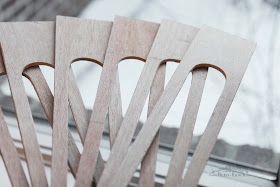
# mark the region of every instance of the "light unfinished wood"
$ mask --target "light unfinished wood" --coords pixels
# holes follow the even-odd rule
[[[0,149],[2,146],[2,154],[5,165],[10,178],[10,180],[13,186],[28,186],[26,178],[19,160],[16,160],[18,156],[16,151],[14,151],[13,144],[11,144],[12,140],[9,140],[9,134],[8,130],[5,126],[5,122],[6,121],[2,120],[3,125],[2,130],[3,133],[0,137],[4,139],[0,143],[5,144],[0,146]],[[23,71],[23,75],[28,78],[34,87],[37,94],[48,119],[52,127],[53,111],[53,97],[51,92],[45,80],[43,75],[38,66],[33,66],[35,67],[30,67]],[[69,166],[74,176],[75,176],[79,161],[80,155],[79,151],[71,134],[69,130],[69,155],[79,155],[74,157],[69,156]],[[0,74],[3,75],[6,73],[4,67],[3,61],[1,56],[0,61]],[[71,95],[76,96],[74,95],[79,95],[79,92],[73,91]],[[4,118],[1,111],[1,118],[4,119]],[[54,55],[53,53],[49,55]]]
[[[115,174],[115,169],[119,167],[123,160],[127,152],[128,148],[133,136],[135,129],[139,119],[147,97],[153,82],[156,73],[161,63],[168,61],[180,61],[189,47],[191,42],[197,33],[198,29],[190,26],[166,20],[163,20],[160,26],[154,42],[138,82],[134,93],[122,123],[116,139],[115,143],[100,179],[98,186],[110,186],[111,182],[111,176]]]
[[[120,88],[118,70],[116,70],[115,75],[115,81],[113,85],[109,108],[109,126],[110,146],[112,150],[118,131],[123,119],[122,114],[122,108]],[[140,46],[139,45],[135,46],[135,44],[131,42],[129,43],[123,43],[118,45],[124,45],[115,49],[110,49],[113,51],[118,51],[125,56],[119,58],[121,59],[129,57],[134,56],[138,59],[146,60],[149,51],[146,49],[146,54],[142,52],[141,48],[149,49],[152,45],[154,38],[149,41],[148,40]],[[140,181],[145,181],[145,187],[148,183],[146,178],[149,176],[149,178],[154,178],[151,172],[155,170],[155,161],[157,150],[152,149],[152,151],[149,157],[147,157],[146,161],[143,167],[145,171],[143,175],[141,176]],[[164,86],[165,65],[162,65],[161,71],[158,71],[159,76],[160,80],[156,81],[152,87],[153,93],[150,99],[149,105],[150,109],[152,105],[150,103],[154,103],[156,98],[157,92],[160,91],[158,88]],[[153,185],[155,179],[152,179],[150,183]],[[133,55],[131,52],[131,48],[135,51]],[[134,35],[130,35],[130,37],[135,37]],[[137,54],[138,50],[141,53]],[[128,19],[127,17],[122,19]],[[128,46],[132,44],[134,46]],[[116,33],[111,33],[114,34]]]
[[[56,20],[56,43],[55,47],[56,55],[55,59],[56,63],[55,74],[54,110],[53,127],[53,142],[52,167],[51,182],[52,186],[66,186],[67,182],[66,176],[67,170],[67,146],[68,140],[67,136],[68,130],[68,117],[67,113],[68,109],[69,72],[70,64],[77,60],[84,59],[96,62],[101,65],[104,59],[112,24],[113,23],[105,21],[85,20],[81,21],[81,19],[58,16]],[[78,133],[85,134],[86,129],[80,129]],[[90,181],[91,184],[93,175],[92,174]]]
[[[159,135],[160,137],[159,131],[158,131],[151,145],[141,163],[141,167],[139,181],[139,187],[153,187],[154,185],[156,165],[158,148],[159,140]],[[159,67],[157,71],[151,88],[150,93],[148,108],[148,117],[151,112],[157,100],[158,100],[164,89],[165,78],[166,68],[166,63],[162,63]]]
[[[113,85],[109,108],[109,126],[110,144],[111,150],[113,146],[120,126],[122,122],[123,117],[122,116],[122,108],[120,88],[118,72],[118,70],[116,70],[115,75],[115,82]],[[130,42],[131,43],[123,43],[119,45],[125,45],[120,48],[119,46],[115,49],[110,49],[113,51],[118,51],[125,56],[122,57],[125,58],[132,56],[131,50],[129,49],[133,48],[135,52],[134,52],[133,56],[134,56],[138,59],[146,60],[149,51],[147,50],[146,49],[146,54],[142,52],[141,48],[144,48],[149,49],[152,45],[154,38],[150,38],[152,39],[149,41],[148,40],[140,46],[139,45],[135,46],[135,44]],[[145,175],[142,175],[140,179],[142,181],[146,181],[145,183],[147,184],[146,176],[149,176],[149,178],[154,178],[148,175],[152,174],[150,172],[150,171],[154,171],[155,166],[154,157],[155,159],[154,154],[153,154],[148,157],[147,156],[146,162],[144,165],[145,170],[149,170],[149,172],[145,172]],[[151,107],[150,103],[153,103],[158,90],[158,86],[164,85],[165,65],[163,65],[160,72],[159,70],[158,72],[159,76],[157,77],[162,78],[164,78],[159,80],[160,82],[156,81],[154,85],[153,92],[149,103],[149,107]],[[134,35],[130,35],[130,37],[135,37]],[[152,184],[154,183],[154,179],[151,183]],[[121,50],[123,51],[119,51],[119,47]],[[128,18],[122,18],[125,19],[130,19]],[[129,45],[133,45],[134,46],[129,46]],[[139,54],[136,53],[139,51]],[[113,33],[111,34],[115,34],[117,33]],[[152,151],[154,152],[154,148]],[[117,31],[121,32],[120,30]],[[132,29],[131,32],[133,32]],[[154,32],[153,35],[155,35]],[[133,38],[130,39],[133,40]],[[121,56],[120,59],[122,59]],[[130,20],[133,21],[135,20]],[[153,161],[152,163],[150,162]]]
[[[27,186],[29,186],[27,179],[21,164],[20,161],[16,148],[13,143],[12,137],[10,135],[7,124],[6,123],[4,117],[4,115],[1,108],[0,109],[0,153],[1,155],[7,171],[11,184],[16,187]],[[3,60],[1,54],[0,61],[0,76],[6,74],[4,65]]]
[[[53,121],[53,96],[47,84],[41,71],[38,66],[33,66],[37,63],[33,63],[31,67],[29,67],[23,71],[23,75],[29,79],[34,87],[37,94],[48,119],[52,127]],[[89,119],[87,112],[84,105],[77,85],[75,79],[73,72],[70,67],[70,85],[69,100],[72,112],[78,129],[82,129],[81,138],[82,144],[86,134],[85,132],[87,128]],[[69,149],[68,154],[68,162],[72,173],[75,177],[77,170],[80,157],[80,153],[69,130],[68,134],[69,138],[68,149]],[[99,176],[103,169],[104,163],[102,159],[100,153],[98,159],[98,164],[96,167],[96,171],[94,177],[94,183],[98,180]],[[45,52],[47,56],[48,54],[50,59],[54,56],[54,46],[50,46],[49,50]],[[0,75],[5,74],[4,64],[0,63]],[[54,33],[54,29],[52,24],[49,25],[53,28],[48,30],[53,33]],[[50,39],[50,41],[54,41],[54,35]],[[53,61],[48,65],[53,66]],[[40,61],[45,64],[42,59]],[[33,46],[32,44],[28,47]],[[9,37],[14,37],[13,35]],[[41,33],[37,33],[38,35]],[[5,38],[8,39],[8,37]]]
[[[23,72],[23,75],[29,79],[33,86],[37,94],[41,104],[49,121],[51,126],[53,126],[53,96],[49,87],[39,67],[38,66],[30,67]],[[74,119],[84,116],[88,119],[87,112],[83,102],[71,68],[70,69],[70,74],[69,101]],[[80,153],[78,149],[74,139],[69,129],[68,132],[68,164],[71,172],[75,178],[78,166],[80,157]],[[98,158],[98,163],[94,177],[94,184],[95,186],[97,181],[104,167],[104,162],[100,154]],[[77,129],[81,128],[82,129],[87,129],[88,123],[82,123],[85,121],[80,120],[76,120]],[[84,137],[85,139],[85,134],[81,134],[81,142],[83,143]]]
[[[10,179],[11,184],[15,187],[29,186],[28,182],[21,164],[20,161],[17,151],[13,143],[12,137],[11,137],[6,123],[4,117],[4,116],[2,111],[0,107],[0,149],[1,153],[7,172]]]
[[[79,166],[76,182],[76,186],[90,186],[90,182],[94,169],[99,146],[110,101],[111,94],[115,92],[117,94],[112,98],[116,101],[111,101],[111,107],[114,106],[112,102],[115,102],[116,110],[111,108],[110,118],[110,132],[111,144],[113,144],[115,133],[117,133],[118,129],[119,120],[121,120],[120,100],[117,99],[120,98],[118,87],[118,83],[113,87],[114,80],[118,80],[118,75],[115,73],[119,62],[124,59],[130,58],[139,59],[144,61],[148,54],[153,41],[158,29],[158,24],[122,17],[116,17],[113,26],[108,47],[100,80],[89,127],[84,147]],[[113,113],[117,114],[115,116],[111,115]]]
[[[197,68],[192,72],[193,76],[192,77],[192,81],[186,104],[178,133],[174,147],[172,157],[170,162],[167,176],[165,182],[165,186],[175,186],[182,180],[183,172],[184,171],[190,145],[193,134],[194,127],[196,120],[201,100],[208,71],[208,68],[200,67],[202,68]]]
[[[24,148],[32,186],[48,186],[43,163],[34,127],[34,123],[22,79],[23,70],[35,64],[43,64],[53,66],[54,61],[53,56],[48,54],[53,54],[54,39],[54,24],[51,22],[20,22],[16,23],[0,23],[0,38],[3,58],[8,79],[13,99],[19,127]]]
[[[2,130],[3,133],[0,137],[4,139],[0,141],[0,143],[7,145],[8,146],[1,145],[0,147],[2,151],[3,160],[7,169],[8,174],[11,182],[13,186],[28,186],[28,184],[24,173],[19,160],[16,160],[18,156],[16,151],[14,151],[13,144],[11,144],[12,140],[13,139],[9,140],[9,133],[4,125],[5,121],[2,120],[3,125]],[[43,75],[39,67],[35,65],[34,67],[30,67],[23,71],[23,75],[30,80],[38,96],[47,117],[52,127],[53,117],[53,96]],[[80,157],[80,153],[69,130],[68,137],[69,135],[68,152],[68,159],[69,167],[75,178]],[[70,87],[69,99],[72,110],[78,112],[73,112],[74,119],[77,115],[82,116],[78,113],[81,111],[86,111],[84,105],[79,107],[72,107],[72,104],[79,103],[83,103],[78,89],[77,84],[75,84],[75,78],[70,76],[70,81],[72,88]],[[104,166],[103,160],[100,160],[101,165],[96,170],[95,177],[95,181],[97,180],[102,170]],[[5,73],[4,65],[0,57],[0,75],[4,75]],[[78,121],[76,126],[82,126],[83,124]],[[2,112],[0,112],[1,116],[1,120],[5,118],[2,116]]]
[[[115,79],[113,85],[110,101],[108,114],[109,124],[109,130],[110,146],[110,150],[113,147],[118,131],[123,119],[122,108],[121,95],[119,78],[118,69],[117,69],[115,73]],[[127,47],[128,50],[131,47]],[[125,54],[127,53],[122,52]]]
[[[244,74],[255,48],[255,44],[251,42],[209,27],[203,26],[192,43],[176,70],[160,98],[155,105],[153,110],[127,154],[118,168],[114,168],[115,172],[110,177],[110,181],[106,184],[117,186],[125,186],[129,181],[153,140],[163,120],[185,81],[188,75],[194,68],[201,67],[214,67],[223,73],[226,78],[225,86],[212,115],[194,154],[192,160],[185,176],[182,182],[178,181],[178,186],[197,186],[201,174],[204,168],[211,151],[215,143],[219,132]],[[124,126],[121,126],[120,132]]]

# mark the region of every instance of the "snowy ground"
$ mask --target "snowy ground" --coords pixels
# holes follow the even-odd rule
[[[207,1],[205,0],[175,0],[171,1],[165,0],[136,0],[132,1],[126,0],[98,0],[92,2],[82,13],[79,17],[113,21],[115,15],[127,16],[160,23],[161,19],[169,19],[198,27],[200,27],[204,24],[211,26],[253,41],[257,42],[257,49],[250,63],[241,85],[219,136],[220,139],[223,139],[232,144],[238,145],[249,144],[272,149],[277,152],[280,152],[280,92],[278,83],[280,70],[279,11],[272,6],[260,0],[241,1],[235,0],[226,1],[218,0]],[[225,81],[224,76],[215,70],[211,69],[209,73],[195,130],[196,135],[202,134],[209,119],[212,111],[221,92]],[[89,62],[82,63],[78,62],[71,65],[73,66],[84,101],[88,109],[92,108],[95,96],[101,69],[99,66]],[[122,97],[123,106],[125,111],[128,105],[144,63],[134,60],[126,60],[130,62],[121,62],[119,66]],[[169,127],[179,127],[191,79],[190,75],[186,82],[163,124]],[[53,70],[48,67],[42,67],[43,70],[50,86],[53,90]],[[171,76],[178,64],[169,62],[167,72],[167,81]],[[35,97],[35,93],[30,83],[25,79],[25,84],[30,96]],[[146,121],[146,106],[141,117],[141,121]],[[1,87],[2,91],[7,93],[7,83]]]

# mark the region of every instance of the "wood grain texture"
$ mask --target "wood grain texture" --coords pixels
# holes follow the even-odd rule
[[[110,145],[111,150],[112,148],[114,143],[119,129],[123,119],[122,108],[121,95],[120,86],[118,68],[115,73],[115,77],[113,85],[111,97],[109,107],[109,116],[108,114],[109,122],[109,131]]]
[[[123,159],[119,167],[114,168],[114,172],[110,177],[110,182],[107,182],[108,185],[121,186],[127,185],[134,172],[141,161],[152,142],[162,122],[180,90],[188,75],[194,68],[201,67],[213,67],[221,71],[227,78],[225,86],[216,106],[206,129],[199,143],[185,177],[181,184],[178,180],[180,186],[196,186],[211,151],[216,141],[219,132],[234,97],[256,46],[251,42],[206,26],[204,26],[198,33],[190,47],[187,51],[161,96],[154,107],[152,112],[137,137],[135,141],[129,149],[127,155]],[[125,126],[121,126],[118,136],[120,135],[121,129]],[[106,166],[103,173],[106,171]]]
[[[141,21],[129,18],[120,17],[116,17],[113,26],[102,72],[94,105],[87,135],[80,163],[76,180],[76,186],[90,186],[90,182],[94,169],[99,146],[109,105],[112,92],[113,83],[116,77],[115,73],[119,62],[124,59],[131,58],[139,59],[144,61],[146,56],[147,55],[158,28],[158,24],[154,24],[149,22]],[[111,127],[110,133],[117,132],[117,127]]]
[[[158,131],[151,145],[142,161],[141,166],[139,182],[139,187],[152,187],[154,186],[157,156],[158,151],[159,137],[160,136],[159,131]],[[166,68],[166,63],[162,63],[159,67],[157,71],[151,88],[150,93],[148,108],[148,117],[151,112],[152,111],[154,106],[162,93],[164,89],[165,78]]]
[[[56,53],[55,62],[56,60],[55,77],[54,108],[53,135],[53,149],[51,182],[53,186],[66,186],[67,160],[68,126],[68,117],[67,113],[68,109],[69,78],[69,70],[71,62],[81,59],[90,60],[100,64],[104,59],[112,24],[111,22],[90,20],[79,20],[81,19],[58,16],[56,20],[56,47],[55,49]],[[79,129],[79,133],[84,136],[86,129]],[[90,184],[92,181],[92,175],[90,180]],[[97,157],[99,154],[97,150]],[[76,121],[81,119],[75,119]],[[87,123],[86,119],[84,123]]]
[[[6,123],[4,117],[4,115],[1,108],[0,109],[0,153],[1,155],[7,171],[11,184],[16,187],[27,186],[29,186],[27,179],[21,164],[20,161],[16,148],[13,143],[12,137],[10,135],[7,124]],[[0,75],[4,75],[6,74],[4,65],[2,57],[2,55],[0,52]]]
[[[3,112],[2,111],[0,107],[0,149],[1,153],[7,172],[10,179],[11,184],[15,187],[29,186],[28,182],[23,169],[16,149],[13,143],[12,137],[10,135],[7,125],[5,121]]]
[[[111,182],[111,176],[115,174],[115,169],[119,167],[123,160],[127,152],[128,148],[133,136],[135,129],[139,119],[147,97],[153,82],[156,73],[161,63],[168,61],[180,61],[184,55],[190,44],[196,34],[198,29],[190,26],[166,20],[164,20],[161,24],[144,67],[131,100],[118,133],[116,140],[114,145],[99,182],[98,186],[110,186]],[[125,171],[122,171],[123,174]]]
[[[20,22],[16,23],[0,23],[0,37],[2,53],[6,71],[13,99],[19,127],[27,161],[29,173],[31,180],[31,184],[34,186],[48,186],[41,154],[34,127],[34,123],[22,79],[22,74],[23,70],[30,66],[42,64],[53,66],[54,61],[53,57],[53,53],[54,39],[54,24],[51,22]]]
[[[112,150],[114,142],[123,119],[122,112],[122,108],[120,88],[118,70],[116,70],[115,75],[115,82],[113,85],[109,108],[109,126],[110,144]],[[156,163],[155,163],[157,155],[157,149],[153,149],[158,145],[156,142],[146,160],[145,164],[143,166],[144,169],[140,178],[139,185],[140,187],[142,182],[145,187],[149,182],[152,186],[154,183],[154,177],[153,179]],[[156,98],[156,95],[159,95],[158,91],[161,91],[161,87],[164,87],[165,64],[163,64],[161,69],[159,67],[158,74],[158,81],[155,81],[151,89],[153,90],[150,98],[149,105],[149,110],[151,110],[152,104]],[[144,48],[150,48],[154,39],[155,38],[151,38],[152,40],[145,43],[146,46],[143,45],[134,47],[134,51],[140,51],[142,50],[135,47]],[[121,49],[125,49],[121,52],[124,56],[124,58],[128,56],[132,56],[130,50],[131,46],[121,47]],[[140,54],[133,54],[139,59],[147,59],[148,53],[144,54],[138,53]],[[117,51],[120,49],[111,49]],[[150,181],[146,178],[149,177]],[[124,45],[128,45],[125,42]]]
[[[85,138],[89,123],[89,118],[87,110],[83,102],[74,74],[71,67],[70,66],[69,83],[69,103],[71,108],[72,114],[76,124],[80,137],[82,144],[84,144]],[[70,167],[76,177],[76,175],[81,154],[77,151],[73,152],[73,151],[69,152],[70,150],[68,147],[68,158],[68,162],[72,160],[73,166],[74,167]],[[104,168],[104,162],[102,158],[100,151],[98,154],[97,163],[95,170],[95,172],[93,178],[93,185],[96,185]],[[68,133],[68,137],[73,136],[72,135]],[[68,142],[68,146],[71,141],[72,143],[72,140]],[[104,61],[100,61],[101,64]],[[76,150],[76,147],[75,149],[72,150]]]
[[[33,85],[42,105],[48,119],[52,126],[53,120],[53,96],[43,76],[43,75],[36,63],[33,63],[27,66],[28,68],[24,70],[23,75],[29,79]],[[81,120],[75,120],[77,125],[77,129],[83,129],[81,136],[82,144],[85,137],[85,132],[89,123],[82,121],[82,117],[87,116],[87,113],[82,101],[75,79],[71,69],[70,74],[70,87],[69,100],[74,119],[81,119]],[[74,176],[76,175],[77,170],[80,157],[80,153],[69,130],[68,134],[69,138],[68,149],[69,149],[68,156],[68,160],[69,166]],[[97,180],[104,166],[104,163],[102,159],[100,153],[99,155],[97,169],[95,175],[95,180]],[[54,46],[49,46],[48,50],[45,54],[51,56],[48,58],[54,57]],[[0,64],[0,75],[5,74],[5,70],[3,64]],[[37,64],[46,64],[42,59],[37,61],[43,61]],[[47,64],[53,67],[54,61],[50,61],[52,62]],[[54,41],[54,34],[50,40],[50,41]],[[88,121],[88,117],[84,117],[84,121]],[[54,29],[49,30],[54,33]]]
[[[183,172],[184,171],[190,145],[197,116],[202,96],[207,75],[208,68],[201,67],[193,70],[192,75],[193,73],[191,85],[184,111],[180,126],[174,147],[172,156],[169,167],[168,172],[165,183],[165,186],[175,186],[179,183],[177,182],[182,180]]]
[[[39,67],[38,66],[30,67],[23,72],[23,75],[29,79],[33,86],[35,90],[49,122],[52,127],[53,125],[53,96],[49,87]],[[79,92],[78,87],[76,83],[74,75],[70,71],[70,84],[69,101],[74,118],[80,118],[80,116],[85,116],[88,120],[87,114],[81,112],[87,111],[86,110]],[[80,153],[73,137],[69,129],[68,132],[68,164],[71,171],[75,178],[77,171],[80,158]],[[104,166],[104,162],[102,159],[101,154],[98,159],[99,160],[94,177],[94,181],[95,185],[98,180],[99,176],[102,171]],[[80,122],[82,121],[77,119],[76,125],[82,129],[87,129],[88,124]],[[82,144],[85,137],[85,134],[82,134],[81,140]]]

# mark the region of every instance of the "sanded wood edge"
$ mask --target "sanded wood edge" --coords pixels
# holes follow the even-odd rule
[[[143,60],[150,49],[142,46],[151,46],[154,37],[158,28],[158,25],[153,23],[127,18],[120,17],[116,17],[114,22],[106,54],[105,60],[100,79],[97,93],[92,113],[82,156],[80,162],[75,186],[89,186],[92,173],[93,173],[96,162],[99,145],[101,139],[105,121],[108,111],[112,89],[115,78],[115,74],[119,61],[126,58],[134,58]],[[130,34],[132,29],[137,29],[139,33],[136,38],[134,35]],[[127,47],[119,44],[124,43],[133,46]],[[118,32],[119,29],[124,32]],[[139,46],[141,50],[138,50]],[[138,41],[133,41],[138,39]],[[103,170],[102,176],[104,174]],[[100,179],[101,181],[102,175]]]
[[[230,105],[227,103],[231,103],[235,95],[237,89],[241,81],[256,46],[251,42],[209,27],[203,27],[198,34],[174,73],[161,96],[155,106],[152,112],[134,142],[130,147],[126,155],[119,167],[114,167],[114,172],[110,174],[110,178],[107,178],[106,184],[108,185],[125,186],[129,181],[137,167],[141,161],[153,140],[161,124],[180,90],[188,75],[194,68],[206,66],[207,67],[214,67],[226,75],[227,79],[225,87],[227,91],[225,95],[221,95],[220,99],[228,101],[226,102],[221,102],[220,105],[225,107],[224,113],[228,111]],[[210,144],[214,142],[215,144],[215,136],[217,132],[213,132],[213,136],[209,135],[210,139]],[[222,121],[224,120],[221,114],[222,118],[219,118],[220,111],[215,111],[215,117]],[[200,168],[204,168],[205,164],[201,162],[197,173],[200,173]],[[200,51],[206,51],[206,49],[212,49],[215,51],[207,51],[207,53],[201,53]],[[202,64],[205,59],[207,57],[209,64]],[[235,60],[238,56],[238,62]],[[199,45],[202,41],[203,45]],[[120,137],[120,130],[118,135]],[[220,54],[219,58],[216,57]],[[228,88],[227,85],[231,85]]]
[[[30,186],[29,185],[19,158],[17,151],[15,147],[11,136],[10,135],[7,125],[5,121],[3,112],[2,111],[0,107],[0,149],[1,153],[7,172],[10,179],[11,184],[16,187],[26,186]]]
[[[135,90],[123,120],[113,147],[108,159],[102,175],[99,182],[99,186],[106,186],[110,185],[111,177],[115,172],[115,168],[118,168],[124,159],[132,139],[133,135],[141,114],[143,108],[151,87],[155,76],[160,64],[166,61],[174,61],[178,62],[184,55],[190,44],[197,33],[198,29],[182,24],[175,22],[164,20],[161,24],[158,31],[148,56],[146,62],[139,79]],[[172,31],[169,29],[172,28]]]
[[[113,146],[119,129],[122,122],[123,117],[122,114],[122,105],[121,101],[120,84],[118,70],[118,68],[115,73],[115,82],[113,83],[112,94],[110,101],[109,110],[109,116],[108,114],[109,120],[109,128],[110,144],[111,150]]]
[[[198,182],[206,164],[208,159],[217,139],[219,133],[226,117],[229,109],[231,105],[236,92],[240,84],[235,84],[231,82],[226,82],[224,89],[215,107],[210,119],[204,132],[200,139],[192,158],[191,162],[185,175],[183,181],[180,186],[188,186],[192,187],[197,186]]]
[[[154,186],[154,182],[156,166],[158,148],[159,140],[160,133],[158,131],[157,134],[154,139],[151,145],[142,161],[141,166],[139,184],[140,187],[152,187]],[[151,112],[157,100],[158,100],[164,89],[165,78],[166,68],[166,63],[164,63],[160,65],[153,82],[150,92],[149,102],[148,107],[148,117]]]
[[[193,70],[192,75],[193,73],[191,85],[184,111],[180,126],[174,147],[172,156],[169,167],[168,172],[165,183],[165,186],[177,186],[178,182],[182,180],[183,173],[185,166],[188,154],[189,147],[190,145],[197,116],[202,96],[204,88],[208,70],[208,68],[202,68],[204,67]]]
[[[22,74],[29,79],[33,86],[36,92],[50,124],[52,128],[53,122],[53,96],[43,75],[39,67],[35,66],[27,69]],[[79,90],[76,83],[74,75],[70,73],[70,88],[71,92],[69,94],[69,100],[72,112],[74,116],[81,114],[81,115],[85,116],[84,113],[82,115],[81,111],[86,111],[86,110],[83,104],[82,99],[80,96]],[[68,139],[69,137],[68,146],[68,164],[72,174],[75,178],[78,167],[80,156],[81,155],[78,149],[74,139],[69,129],[68,132]],[[93,181],[95,186],[98,180],[100,175],[104,167],[104,162],[100,154],[99,155],[98,160],[98,164],[94,176]],[[81,121],[76,121],[77,126],[87,129],[86,123],[81,123]],[[86,134],[81,134],[84,136]],[[82,137],[81,139],[83,144]]]
[[[17,76],[12,74],[7,74],[8,79],[13,100],[20,132],[24,147],[27,164],[32,185],[35,186],[41,185],[42,186],[48,186],[43,163],[42,156],[40,152],[39,144],[37,138],[31,111],[21,75]]]

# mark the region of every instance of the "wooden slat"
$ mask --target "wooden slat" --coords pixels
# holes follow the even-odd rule
[[[185,166],[188,154],[189,147],[190,145],[197,116],[201,100],[207,74],[208,68],[201,67],[196,69],[192,72],[193,76],[192,77],[192,81],[186,104],[178,133],[174,147],[172,156],[169,167],[168,172],[165,183],[165,186],[175,186],[179,183],[177,182],[182,180],[183,173]]]
[[[34,87],[46,115],[51,126],[53,126],[53,96],[49,87],[39,67],[35,66],[27,69],[23,72],[23,75],[28,78]],[[69,101],[74,118],[80,118],[80,115],[88,118],[87,113],[85,114],[86,110],[84,105],[77,85],[75,79],[74,75],[70,72],[70,84]],[[73,137],[69,129],[68,132],[68,164],[71,171],[75,178],[80,158],[80,153]],[[98,181],[99,176],[102,171],[104,166],[104,162],[102,159],[101,154],[98,159],[99,163],[94,176],[94,182]],[[85,122],[81,120],[77,120],[76,123],[77,127],[80,127],[80,129],[87,129],[88,123],[82,123]],[[82,134],[81,140],[82,144],[85,137],[85,134]]]
[[[5,165],[11,184],[16,187],[27,186],[29,186],[26,176],[21,165],[19,156],[18,155],[11,136],[10,135],[7,125],[4,118],[4,115],[1,108],[0,109],[0,153],[2,156],[3,161]],[[4,65],[2,57],[2,54],[0,54],[0,75],[4,75],[6,74]]]
[[[84,144],[85,138],[89,123],[89,118],[87,110],[83,102],[77,83],[73,72],[71,67],[70,66],[69,83],[69,102],[76,125],[79,133],[82,144]],[[98,154],[97,163],[95,171],[93,178],[93,184],[96,185],[96,184],[99,179],[102,172],[104,168],[104,162],[100,152]],[[75,167],[71,167],[71,169],[75,175],[76,177],[76,175],[81,154],[80,153],[76,151],[77,156],[73,157],[72,153],[69,153],[69,148],[68,151],[68,163],[71,157],[72,157],[73,162],[75,162]],[[104,61],[100,61],[101,64]],[[98,59],[101,60],[103,59]]]
[[[29,186],[28,182],[21,164],[20,161],[17,151],[13,143],[13,141],[11,137],[6,123],[4,117],[4,116],[2,111],[0,107],[0,149],[3,160],[9,177],[12,185],[16,187],[27,186],[25,187]]]
[[[80,163],[76,180],[76,186],[90,186],[90,182],[94,169],[99,146],[105,121],[112,92],[113,82],[118,77],[115,74],[119,61],[129,58],[139,59],[144,61],[146,58],[151,46],[158,29],[158,24],[121,17],[116,17],[114,22],[106,55],[96,97],[88,131]],[[110,125],[110,137],[112,137],[111,143],[116,132],[118,131],[118,119],[114,120],[114,116],[111,114]],[[116,117],[120,117],[120,105],[117,102],[116,106]],[[115,101],[120,103],[120,99]],[[116,126],[112,123],[116,122]],[[114,89],[118,92],[120,90]],[[114,112],[114,109],[110,111]]]
[[[139,187],[153,187],[155,182],[155,174],[157,157],[159,138],[159,131],[158,131],[148,151],[142,161],[141,166],[139,182]],[[152,111],[154,106],[162,93],[164,89],[165,78],[166,68],[166,63],[162,63],[159,67],[157,71],[151,88],[150,93],[148,108],[148,117],[151,112]]]
[[[54,39],[54,24],[51,22],[25,22],[23,23],[19,22],[17,23],[0,23],[0,38],[4,62],[9,83],[13,99],[20,131],[25,151],[25,155],[27,159],[27,163],[31,180],[32,186],[48,186],[43,163],[34,127],[34,123],[22,79],[22,73],[24,69],[30,66],[42,64],[53,66],[54,61],[53,57],[53,53]]]
[[[115,168],[118,168],[122,162],[126,154],[140,116],[147,97],[157,70],[161,63],[165,61],[179,61],[181,60],[198,30],[196,28],[186,25],[166,20],[164,20],[161,24],[150,52],[147,58],[147,61],[144,67],[132,98],[122,123],[116,139],[115,144],[112,150],[101,177],[98,185],[103,186],[109,186],[111,179],[111,175],[115,172]]]
[[[26,69],[22,74],[29,78],[35,89],[44,109],[48,119],[51,125],[53,120],[53,97],[49,88],[38,66],[34,66],[36,67],[31,67]],[[81,116],[82,117],[87,116],[86,109],[85,108],[82,102],[78,88],[75,81],[74,74],[70,72],[70,90],[73,90],[69,94],[69,99],[71,108],[73,113],[74,119],[80,119],[82,120],[75,120],[77,125],[77,129],[83,129],[83,133],[81,133],[82,144],[85,137],[85,132],[89,123],[85,122],[89,117],[85,117],[83,122]],[[76,174],[78,166],[80,155],[79,151],[72,136],[69,130],[68,134],[69,138],[68,148],[69,146],[69,152],[68,157],[69,166],[74,176]],[[97,168],[95,175],[95,180],[97,180],[103,168],[104,163],[99,153],[99,160]],[[54,54],[54,46],[48,46],[49,50],[44,53],[53,56]],[[4,73],[4,67],[1,66],[3,64],[0,64],[0,68]],[[54,42],[54,36],[49,40]],[[52,63],[46,64],[53,66],[53,60]],[[44,61],[43,60],[36,60],[38,61]],[[35,63],[30,65],[36,65]],[[54,32],[54,30],[51,31]]]
[[[204,26],[199,32],[186,53],[161,96],[154,107],[152,112],[137,137],[135,141],[128,151],[126,156],[118,168],[114,168],[114,172],[110,177],[110,182],[106,183],[107,185],[122,186],[127,185],[134,172],[141,161],[152,142],[157,132],[169,109],[174,101],[189,73],[193,68],[202,66],[213,67],[221,71],[227,78],[225,86],[206,129],[199,143],[185,177],[181,186],[196,186],[205,166],[207,160],[216,140],[218,134],[234,97],[256,46],[251,42],[206,26]],[[121,126],[120,132],[123,126]],[[102,180],[102,175],[100,180]]]
[[[68,117],[67,113],[68,109],[68,99],[69,85],[69,67],[72,62],[79,59],[84,59],[93,61],[100,64],[104,59],[112,24],[111,22],[90,20],[79,20],[81,19],[58,16],[56,22],[56,51],[55,86],[54,101],[53,142],[52,173],[51,182],[53,186],[66,186],[67,160],[67,144],[68,140],[67,136],[68,130]],[[84,136],[86,129],[79,129],[79,132]],[[92,181],[92,176],[91,178],[90,184]]]
[[[109,107],[109,113],[108,117],[109,119],[109,131],[110,145],[111,150],[112,148],[114,143],[119,129],[123,119],[122,108],[121,95],[119,78],[118,69],[117,69],[115,73],[115,79],[113,85],[111,97]]]

